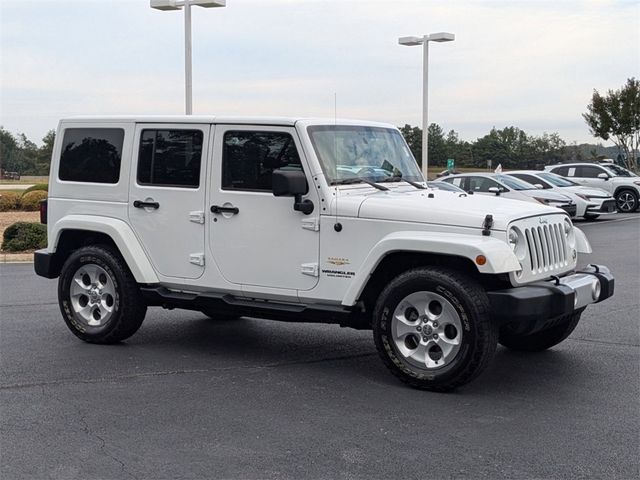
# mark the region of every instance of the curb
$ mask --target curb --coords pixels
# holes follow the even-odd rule
[[[34,255],[32,253],[22,254],[16,254],[0,253],[0,263],[33,263],[34,259]]]

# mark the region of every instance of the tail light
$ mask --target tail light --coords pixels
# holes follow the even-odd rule
[[[39,201],[40,222],[42,224],[47,224],[47,199],[43,199]]]

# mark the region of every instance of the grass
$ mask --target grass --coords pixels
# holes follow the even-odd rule
[[[7,179],[0,180],[0,184],[5,185],[20,185],[29,184],[44,183],[48,183],[50,177],[46,176],[22,176],[20,180],[5,180]]]

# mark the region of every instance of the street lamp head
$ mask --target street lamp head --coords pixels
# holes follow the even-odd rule
[[[150,4],[151,8],[165,11],[168,10],[180,10],[185,4],[185,0],[150,0]],[[222,7],[226,7],[226,0],[189,0],[189,5],[194,6],[198,6],[206,8]]]
[[[152,8],[164,11],[175,10],[180,10],[180,6],[176,6],[176,0],[150,0],[150,4],[151,8]]]
[[[401,45],[408,46],[415,46],[423,44],[425,38],[421,37],[412,36],[409,36],[405,37],[400,37],[397,42]]]
[[[434,33],[429,35],[428,38],[429,41],[442,42],[452,41],[455,40],[455,35],[451,33],[445,32],[437,32],[439,33]]]

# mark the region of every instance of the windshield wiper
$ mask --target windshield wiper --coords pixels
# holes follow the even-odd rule
[[[386,187],[362,177],[354,177],[352,178],[347,178],[331,182],[331,185],[345,185],[359,183],[365,183],[379,190],[384,191],[390,190]]]
[[[402,175],[398,175],[396,176],[392,176],[388,177],[381,181],[385,183],[396,182],[400,181],[405,182],[413,186],[418,189],[426,189],[426,187],[416,182],[403,178],[402,179]]]

